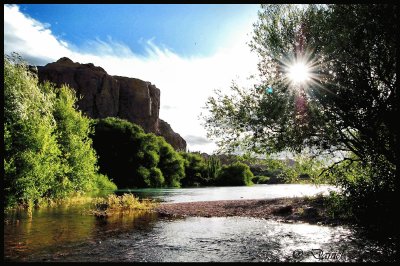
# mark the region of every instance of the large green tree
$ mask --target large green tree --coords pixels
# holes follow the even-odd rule
[[[159,187],[163,186],[180,187],[180,181],[184,176],[184,160],[174,148],[162,138],[151,133],[146,134],[141,127],[126,120],[112,117],[102,119],[94,120],[94,131],[92,136],[94,148],[99,156],[100,171],[112,178],[120,188],[149,187]]]
[[[61,166],[60,157],[61,152],[57,144],[56,137],[54,133],[56,129],[56,124],[52,114],[53,109],[52,102],[49,98],[53,99],[55,95],[45,95],[38,85],[37,78],[27,70],[27,67],[21,58],[15,56],[4,58],[4,177],[4,193],[6,205],[10,206],[16,204],[24,204],[31,206],[43,197],[48,195],[49,191],[59,175]]]
[[[25,62],[15,54],[4,58],[4,185],[5,205],[10,206],[17,204],[26,205],[30,208],[44,200],[67,197],[83,193],[97,193],[101,190],[113,190],[117,188],[106,176],[97,174],[97,159],[88,136],[90,130],[89,119],[75,109],[76,99],[74,92],[66,86],[58,88],[49,83],[38,83],[38,78],[29,69]]]
[[[98,169],[96,153],[92,146],[92,141],[89,135],[92,129],[90,127],[90,119],[82,114],[76,107],[77,98],[74,90],[66,86],[58,88],[47,82],[40,85],[47,96],[53,92],[57,95],[53,101],[53,114],[56,125],[55,133],[61,152],[60,158],[63,166],[59,181],[51,188],[54,194],[61,194],[66,196],[73,192],[97,192],[98,179],[103,179],[97,174]],[[117,189],[111,183],[109,189]]]
[[[183,157],[184,161],[185,177],[181,181],[182,186],[186,187],[203,185],[207,183],[207,166],[205,161],[203,157],[198,153],[180,152],[180,155]]]
[[[240,162],[238,162],[231,164],[222,166],[221,170],[219,171],[218,176],[216,181],[216,185],[223,186],[249,186],[253,185],[253,184],[252,180],[254,176],[252,172],[251,171],[249,166],[245,164]]]
[[[398,138],[400,129],[396,124],[399,113],[399,44],[398,40],[399,24],[398,5],[371,4],[365,5],[262,5],[259,14],[259,19],[254,25],[254,35],[250,46],[259,58],[259,81],[251,88],[243,88],[233,84],[231,94],[217,93],[216,97],[210,97],[207,104],[210,114],[205,117],[206,127],[210,136],[216,137],[223,151],[238,149],[262,153],[271,153],[283,151],[301,152],[307,150],[320,155],[341,153],[342,157],[341,161],[333,163],[327,168],[347,190],[347,195],[352,195],[358,210],[362,210],[364,202],[370,201],[368,208],[376,208],[378,212],[391,204],[399,187],[400,145]],[[308,77],[299,78],[300,72],[309,71]]]
[[[242,88],[233,84],[231,96],[219,93],[208,100],[207,104],[210,114],[205,120],[210,136],[219,137],[219,143],[223,149],[231,150],[237,147],[262,153],[277,152],[287,150],[298,152],[308,148],[321,153],[337,151],[345,151],[345,160],[386,164],[386,170],[393,171],[399,164],[399,155],[398,128],[396,124],[399,103],[398,90],[398,79],[399,67],[397,63],[399,48],[396,36],[398,29],[398,7],[391,5],[330,5],[326,6],[262,5],[258,21],[254,26],[254,36],[250,46],[259,56],[259,70],[261,82],[256,84],[253,88]],[[311,72],[309,82],[294,83],[287,74],[291,65],[304,61]]]
[[[99,157],[100,172],[113,178],[119,188],[134,187],[142,187],[146,185],[142,176],[148,176],[139,169],[142,159],[145,157],[144,152],[141,148],[145,133],[142,128],[125,120],[110,117],[104,119],[94,120],[94,130],[91,135],[93,141],[93,145]],[[151,156],[146,156],[147,159],[146,168],[149,168],[157,164],[159,158],[153,158],[150,160]]]
[[[165,185],[171,187],[180,187],[181,185],[180,181],[185,175],[184,160],[178,152],[174,150],[174,149],[170,144],[166,142],[164,138],[157,136],[157,140],[159,147],[159,154],[160,158],[159,162],[157,166],[161,171],[165,179]]]

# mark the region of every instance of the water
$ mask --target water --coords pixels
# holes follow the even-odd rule
[[[219,217],[205,218],[199,217],[177,218],[158,217],[156,213],[139,212],[107,218],[98,218],[86,214],[87,206],[62,207],[58,208],[46,208],[34,211],[32,219],[27,218],[24,212],[16,212],[8,214],[4,226],[4,257],[6,261],[26,261],[30,262],[53,261],[65,261],[82,262],[87,261],[138,262],[142,261],[165,262],[197,261],[206,262],[213,261],[230,262],[241,261],[246,262],[261,261],[376,261],[393,260],[394,249],[393,245],[370,239],[362,230],[345,226],[323,226],[300,223],[291,224],[261,219],[241,217]],[[179,189],[165,194],[165,201],[182,201],[191,196],[195,199],[204,200],[204,189],[189,189],[185,190]],[[247,191],[237,187],[230,196],[228,191],[224,192],[228,199],[235,198],[240,191]],[[274,185],[273,191],[287,191],[287,185]],[[255,195],[262,195],[257,186]],[[241,196],[249,196],[250,190]],[[207,188],[212,192],[219,189]],[[327,254],[337,254],[327,258]],[[189,191],[194,191],[194,194],[190,195]]]
[[[294,184],[275,184],[271,185],[261,184],[251,186],[229,187],[214,187],[192,188],[186,188],[176,189],[172,188],[162,189],[149,188],[145,189],[133,189],[119,190],[117,194],[131,193],[141,198],[152,198],[161,201],[170,203],[189,202],[204,201],[227,200],[254,199],[271,199],[285,197],[291,197],[312,196],[320,193],[326,195],[332,190],[338,190],[334,186],[326,185]]]

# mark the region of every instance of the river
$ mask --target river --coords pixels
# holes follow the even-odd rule
[[[176,218],[160,217],[155,213],[140,212],[105,218],[97,218],[86,213],[88,206],[64,206],[34,210],[32,219],[28,218],[24,212],[7,213],[4,225],[4,255],[6,261],[21,261],[38,262],[47,261],[98,262],[102,261],[115,262],[189,262],[196,261],[205,262],[214,261],[218,262],[311,261],[378,261],[393,260],[394,248],[393,243],[379,241],[369,237],[361,229],[347,226],[330,226],[312,225],[305,223],[283,223],[269,220],[241,217],[214,217],[208,218],[198,217]],[[211,200],[254,199],[301,196],[329,192],[330,186],[292,185],[257,185],[250,187],[221,187],[173,189],[142,189],[129,191],[140,197],[150,197],[167,202],[185,202]]]

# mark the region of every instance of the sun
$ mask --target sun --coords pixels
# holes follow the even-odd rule
[[[298,84],[300,85],[305,83],[310,80],[311,73],[308,65],[302,62],[296,62],[288,66],[287,73],[287,77],[294,85]]]
[[[282,57],[279,61],[280,76],[284,83],[288,85],[292,89],[296,91],[301,90],[307,90],[311,88],[316,86],[320,86],[321,75],[319,74],[320,64],[319,60],[312,50],[306,50],[302,55],[296,54],[289,54]]]

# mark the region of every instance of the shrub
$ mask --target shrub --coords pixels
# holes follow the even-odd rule
[[[253,183],[258,184],[268,184],[270,179],[271,178],[267,176],[263,176],[257,175],[258,176],[254,176],[254,178],[252,180]]]
[[[253,184],[252,180],[253,176],[253,174],[250,170],[249,166],[245,164],[239,162],[232,164],[228,165],[224,165],[221,169],[218,175],[217,181],[217,185],[224,186],[241,186],[245,185],[248,186]]]
[[[185,176],[184,167],[184,160],[179,153],[174,150],[174,148],[161,137],[157,137],[159,148],[159,152],[160,158],[159,162],[157,166],[161,171],[164,177],[165,181],[165,185],[169,187],[180,187],[180,180]]]
[[[219,158],[217,156],[213,155],[214,156],[210,156],[207,160],[207,171],[208,183],[212,184],[215,183],[218,176],[218,174],[221,168],[221,162]]]
[[[117,186],[110,180],[109,181],[108,177],[102,174],[97,174],[95,180],[97,191],[93,191],[96,192],[93,194],[96,194],[101,193],[99,194],[105,193],[109,193],[109,192],[117,190]]]
[[[111,194],[104,198],[96,198],[91,202],[94,203],[94,208],[90,212],[98,217],[106,217],[111,216],[117,214],[125,213],[133,211],[144,210],[148,211],[153,209],[157,205],[154,201],[146,200],[140,200],[131,194],[123,194],[122,196],[118,196],[114,194]]]
[[[111,177],[120,188],[149,187],[171,186],[176,187],[180,187],[180,179],[184,177],[184,160],[173,148],[173,147],[162,138],[151,133],[146,134],[141,127],[123,119],[110,117],[103,119],[94,120],[94,132],[91,136],[93,140],[94,147],[99,157],[100,172]]]
[[[193,186],[205,185],[207,182],[207,167],[204,159],[200,154],[196,153],[179,152],[181,153],[179,154],[183,157],[184,161],[185,176],[181,181],[182,186],[188,187]]]

